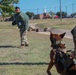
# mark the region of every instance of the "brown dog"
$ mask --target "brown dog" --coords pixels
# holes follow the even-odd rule
[[[70,55],[68,59],[68,60],[72,60],[69,62],[68,62],[66,66],[69,64],[70,65],[72,65],[67,69],[67,73],[66,71],[61,63],[56,63],[57,58],[56,60],[57,50],[64,53],[65,55],[66,53],[66,48],[64,44],[63,45],[62,40],[65,35],[65,33],[59,34],[53,34],[51,31],[50,33],[50,37],[51,45],[52,49],[50,53],[50,58],[51,60],[48,66],[47,71],[48,75],[52,75],[50,71],[53,66],[54,65],[55,65],[57,72],[62,75],[76,75],[76,68],[74,63],[73,65],[73,60],[70,59]],[[67,55],[66,59],[68,57]]]
[[[63,38],[65,35],[65,33],[59,34],[54,34],[51,32],[50,31],[50,35],[51,47],[53,48],[50,53],[50,58],[51,60],[48,66],[48,67],[47,71],[48,75],[52,75],[50,71],[50,70],[53,66],[54,65],[55,65],[58,73],[61,74],[62,74],[63,68],[58,67],[57,63],[56,65],[55,62],[55,50],[57,49],[62,50],[65,54],[66,52],[66,48],[64,44],[61,44],[61,42]]]

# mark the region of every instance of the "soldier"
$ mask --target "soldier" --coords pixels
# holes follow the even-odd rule
[[[29,27],[28,22],[29,19],[27,15],[26,14],[21,12],[19,7],[15,7],[15,10],[16,14],[14,16],[14,22],[13,20],[12,25],[16,25],[16,23],[20,31],[20,35],[21,41],[20,48],[23,48],[25,46],[29,46],[29,44],[27,38],[27,31]]]

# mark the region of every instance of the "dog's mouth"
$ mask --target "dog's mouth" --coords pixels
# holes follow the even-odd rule
[[[61,42],[62,41],[54,41],[56,42],[52,42],[51,47],[55,47],[59,45]]]
[[[59,46],[61,49],[64,44],[65,46],[65,42],[61,41],[55,41],[57,42],[53,42],[51,45],[52,48],[58,48]]]

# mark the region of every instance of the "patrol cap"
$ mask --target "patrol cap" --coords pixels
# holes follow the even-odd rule
[[[16,10],[19,9],[20,9],[17,5],[15,8]]]

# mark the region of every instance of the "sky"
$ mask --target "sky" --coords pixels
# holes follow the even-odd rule
[[[26,11],[34,12],[36,14],[43,13],[45,8],[47,13],[48,12],[52,11],[56,13],[56,12],[60,11],[60,0],[20,0],[18,4],[14,5],[17,6],[19,6],[22,12],[28,12]],[[70,14],[74,12],[75,14],[76,10],[76,0],[61,0],[61,10],[68,13],[69,14]]]

